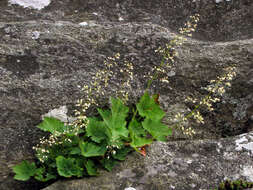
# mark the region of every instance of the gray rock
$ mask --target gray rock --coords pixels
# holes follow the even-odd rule
[[[252,157],[252,152],[253,148],[237,150],[239,146],[243,146],[253,142],[253,133],[250,133],[231,138],[216,140],[206,140],[186,141],[162,143],[157,142],[151,145],[148,149],[147,156],[144,157],[135,153],[129,156],[127,160],[119,165],[110,173],[102,171],[100,177],[89,178],[77,180],[59,181],[44,189],[45,190],[66,190],[70,189],[87,190],[98,190],[102,189],[107,190],[116,190],[131,187],[137,190],[155,190],[153,189],[164,190],[173,189],[180,190],[186,189],[190,190],[203,189],[214,189],[222,181],[226,179],[236,180],[237,179],[243,179],[253,181],[253,172],[252,168],[253,164]],[[247,141],[243,141],[240,145],[237,143],[243,139],[247,139]],[[228,146],[232,149],[227,150]]]
[[[173,33],[185,22],[186,18],[196,12],[200,12],[201,18],[199,27],[193,37],[182,47],[178,49],[179,54],[172,72],[168,73],[169,84],[157,82],[153,83],[152,92],[159,93],[161,98],[160,102],[167,114],[165,122],[170,124],[169,117],[178,112],[184,113],[192,107],[182,101],[189,95],[200,97],[204,92],[200,89],[208,84],[209,80],[216,78],[226,66],[235,65],[237,69],[237,77],[232,82],[232,87],[224,98],[224,102],[217,104],[215,112],[205,115],[206,122],[205,126],[195,126],[197,133],[193,139],[206,139],[233,136],[252,131],[253,125],[253,103],[252,99],[253,79],[253,44],[252,1],[246,0],[215,3],[210,1],[196,1],[188,0],[176,1],[160,0],[126,1],[118,3],[114,1],[94,1],[70,0],[58,1],[54,0],[46,7],[40,10],[32,9],[8,4],[7,0],[2,0],[0,4],[0,146],[0,189],[8,190],[31,189],[38,189],[43,187],[33,182],[23,183],[13,180],[13,175],[11,167],[25,159],[31,160],[34,158],[32,148],[45,134],[35,127],[41,120],[42,115],[62,106],[66,106],[68,113],[63,110],[64,117],[73,115],[75,101],[82,96],[80,86],[91,83],[92,77],[101,67],[105,58],[119,52],[122,56],[121,60],[130,60],[135,67],[131,95],[133,102],[144,92],[146,79],[142,78],[156,65],[160,65],[161,57],[153,52],[158,48],[172,39]],[[249,168],[252,164],[247,154],[243,152],[244,157],[237,156],[239,151],[252,146],[250,142],[236,151],[233,138],[226,140],[214,141],[215,147],[219,141],[226,151],[225,157],[231,160],[232,165],[225,165],[225,161],[220,157],[216,158],[217,150],[213,150],[214,145],[210,145],[211,140],[193,141],[174,141],[188,139],[180,134],[176,134],[168,144],[158,143],[151,146],[149,156],[144,159],[135,153],[111,174],[102,171],[101,177],[68,182],[60,182],[53,185],[67,189],[71,187],[78,189],[78,185],[87,181],[101,181],[101,188],[121,189],[129,187],[142,189],[150,181],[150,189],[164,188],[171,184],[171,189],[198,188],[212,187],[225,177],[233,177],[233,171],[238,171],[241,175],[234,178],[249,174]],[[120,88],[119,79],[115,78],[107,93],[108,97]],[[200,161],[193,173],[189,170],[196,161]],[[200,147],[206,147],[213,154],[208,154]],[[196,143],[196,147],[191,156],[189,152]],[[95,187],[91,182],[87,182],[86,187]],[[203,181],[199,181],[200,177],[195,175],[203,174]],[[173,168],[171,169],[164,165],[163,160]],[[194,173],[198,169],[204,173]],[[164,155],[173,161],[165,160]],[[122,182],[124,174],[127,180]],[[234,157],[238,158],[238,166],[236,162]],[[109,175],[114,178],[103,178]],[[186,183],[190,176],[193,179]],[[142,181],[138,185],[136,179]],[[161,155],[161,161],[156,156]],[[170,146],[176,150],[172,149],[165,148]],[[222,147],[218,155],[222,154]]]
[[[144,0],[140,1],[126,0],[123,2],[116,0],[112,0],[108,2],[104,2],[103,0],[89,1],[77,0],[64,0],[62,1],[52,0],[49,5],[40,10],[27,8],[25,9],[21,6],[15,5],[9,6],[7,0],[2,0],[0,3],[1,10],[0,15],[0,22],[12,22],[37,19],[56,21],[62,20],[77,23],[93,20],[105,22],[123,23],[134,22],[144,23],[149,22],[177,31],[183,24],[188,16],[198,13],[201,15],[201,21],[197,31],[193,36],[199,39],[214,41],[223,41],[245,39],[249,39],[253,37],[252,20],[253,12],[252,14],[253,5],[251,0],[229,1],[222,1],[216,4],[215,0],[211,1],[193,0],[180,0],[176,1],[172,0]]]

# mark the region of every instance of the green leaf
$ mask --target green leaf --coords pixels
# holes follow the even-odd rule
[[[74,158],[66,158],[62,156],[58,156],[56,159],[57,170],[60,176],[69,177],[74,176],[81,177],[83,174],[83,168],[80,167],[76,162]]]
[[[113,159],[109,159],[105,158],[102,160],[101,159],[101,163],[104,167],[106,169],[109,171],[112,171],[113,167],[119,162]]]
[[[30,163],[27,161],[22,161],[21,163],[13,167],[13,171],[14,171],[16,175],[15,174],[14,179],[24,181],[29,180],[31,176],[34,176],[36,172],[36,168],[37,169],[34,162]]]
[[[71,155],[81,155],[81,151],[79,147],[71,147],[71,151],[68,153]]]
[[[108,139],[108,136],[110,136],[110,134],[108,130],[104,121],[100,121],[96,118],[89,118],[89,123],[87,127],[87,136],[90,137],[91,137],[91,139],[95,142],[99,143],[103,140]]]
[[[44,182],[48,181],[52,179],[56,179],[56,176],[55,175],[50,173],[46,173],[45,168],[38,168],[36,171],[35,178],[36,180]]]
[[[145,117],[155,121],[159,121],[163,118],[165,114],[163,110],[162,110],[158,104],[156,104],[155,100],[149,96],[148,92],[145,92],[143,96],[141,97],[140,102],[136,105],[139,113],[142,117]]]
[[[50,132],[51,133],[57,135],[57,131],[59,133],[63,133],[66,129],[67,131],[67,126],[64,125],[64,122],[61,121],[55,118],[51,117],[45,117],[44,119],[37,127],[44,131]]]
[[[120,99],[116,99],[111,97],[110,99],[111,101],[111,112],[107,111],[104,111],[100,109],[98,109],[98,111],[102,117],[105,122],[107,126],[110,130],[111,131],[111,135],[112,141],[116,141],[117,140],[121,137],[128,137],[129,132],[128,131],[126,127],[126,118],[128,115],[128,111],[129,111],[128,107],[124,105],[122,101]]]
[[[144,128],[145,129],[156,139],[160,141],[166,141],[166,136],[168,136],[172,134],[172,129],[167,126],[163,124],[159,121],[154,121],[150,119],[146,118],[142,123],[142,124]]]
[[[75,126],[66,126],[65,124],[65,127],[68,131],[68,133],[64,134],[68,137],[71,137],[76,136],[80,134],[85,132],[85,130],[84,129],[80,129],[79,127],[78,131],[77,131]]]
[[[89,161],[88,159],[86,163],[85,164],[86,170],[87,168],[87,173],[91,176],[96,176],[98,174],[97,171],[96,167],[93,161],[89,159]]]
[[[149,138],[146,138],[147,134],[147,133],[139,122],[135,119],[131,121],[129,125],[129,129],[131,140],[132,140],[130,144],[133,148],[141,147],[148,144],[151,144],[153,140]]]
[[[107,150],[106,148],[106,144],[98,145],[92,142],[85,142],[81,141],[79,144],[79,146],[81,150],[82,155],[86,157],[103,156]]]
[[[109,126],[110,124],[110,122],[112,115],[110,110],[104,110],[97,108],[99,109],[97,109],[99,113],[103,119],[103,120],[106,124],[106,126]]]
[[[129,147],[125,147],[116,151],[116,154],[114,154],[111,156],[115,159],[120,160],[122,161],[126,159],[126,157],[131,150],[133,150],[133,149]]]

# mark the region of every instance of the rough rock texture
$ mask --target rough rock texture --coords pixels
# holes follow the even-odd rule
[[[233,180],[239,179],[239,178],[253,181],[253,162],[252,158],[253,148],[253,133],[239,136],[234,138],[215,140],[181,141],[165,143],[153,143],[149,149],[147,157],[143,157],[137,154],[130,155],[126,161],[122,163],[111,172],[102,172],[100,177],[77,180],[71,180],[59,181],[43,190],[66,190],[70,189],[77,190],[112,190],[125,189],[129,187],[133,187],[137,190],[196,190],[210,190],[215,188],[220,182],[226,178]]]
[[[179,54],[173,72],[167,74],[171,84],[153,83],[152,92],[160,92],[162,107],[169,113],[184,112],[189,108],[182,102],[187,95],[193,95],[197,97],[204,93],[200,88],[206,86],[208,80],[214,79],[221,73],[223,68],[232,65],[237,67],[237,77],[232,82],[232,88],[226,95],[222,103],[217,104],[215,112],[205,115],[207,123],[202,127],[196,126],[197,132],[193,139],[204,139],[217,138],[237,135],[251,131],[253,127],[253,41],[252,37],[253,31],[252,14],[253,4],[251,0],[238,0],[227,2],[216,3],[212,1],[192,1],[188,0],[174,1],[165,0],[119,1],[97,1],[69,0],[59,1],[53,0],[48,6],[41,10],[34,10],[16,5],[8,6],[7,0],[1,0],[0,5],[0,141],[0,189],[8,190],[31,189],[38,189],[42,187],[33,182],[25,183],[18,182],[12,179],[11,166],[25,159],[33,159],[33,153],[31,147],[35,145],[43,134],[35,127],[41,120],[41,116],[45,114],[50,110],[61,106],[66,105],[71,115],[75,101],[82,95],[79,87],[90,82],[93,75],[100,69],[105,58],[120,51],[123,59],[130,60],[135,66],[132,96],[135,101],[143,92],[145,81],[142,76],[148,73],[154,66],[160,63],[161,57],[153,51],[168,42],[172,38],[172,34],[184,23],[187,17],[197,12],[201,15],[200,25],[197,32],[182,48],[178,49]],[[159,163],[158,158],[152,157],[161,154],[161,149],[167,150],[171,146],[175,148],[175,153],[179,159],[184,160],[184,154],[196,161],[200,158],[206,169],[214,172],[206,176],[207,182],[192,182],[200,188],[212,187],[225,177],[231,177],[234,173],[222,158],[215,160],[216,153],[214,149],[209,159],[204,159],[205,153],[200,147],[211,146],[209,140],[185,142],[179,141],[162,144],[157,143],[150,148],[150,157],[145,158],[145,163]],[[176,167],[172,176],[164,170],[164,179],[160,177],[153,179],[152,184],[163,187],[168,183],[165,179],[176,180],[181,175],[189,179],[185,172],[179,172]],[[242,164],[241,168],[252,165],[249,157],[243,156],[230,162]],[[184,148],[183,144],[197,147],[195,151],[199,156],[194,159]],[[114,79],[114,84],[108,91],[108,95],[120,87],[119,79]],[[132,162],[128,161],[114,171],[119,173],[125,171]],[[141,163],[142,158],[135,155],[128,160],[136,160],[134,167]],[[223,147],[229,147],[233,140],[221,140]],[[220,168],[233,172],[215,174],[215,170]],[[118,187],[117,176],[113,175],[115,183],[107,184]],[[179,180],[175,189],[185,185],[183,180]],[[238,154],[231,144],[231,151],[233,155]],[[142,173],[146,173],[149,169],[144,167]],[[182,168],[188,167],[182,160]],[[168,154],[168,158],[175,159]],[[170,140],[180,139],[176,137]]]
[[[0,15],[0,21],[7,22],[12,22],[36,19],[50,20],[55,21],[61,20],[75,22],[82,22],[91,20],[95,20],[101,22],[106,22],[111,21],[115,24],[123,22],[123,23],[134,22],[142,23],[149,22],[177,31],[179,27],[181,27],[187,17],[195,13],[199,13],[202,17],[200,24],[198,28],[198,32],[193,35],[200,39],[214,41],[222,41],[244,39],[248,39],[253,37],[253,30],[252,26],[253,22],[253,11],[252,13],[253,5],[252,0],[241,0],[223,1],[219,3],[215,3],[215,0],[143,0],[139,1],[133,0],[112,0],[108,1],[100,0],[70,0],[58,1],[54,0],[46,7],[40,11],[37,10],[25,9],[17,5],[9,7],[7,5],[7,0],[2,0],[0,3],[1,10]]]

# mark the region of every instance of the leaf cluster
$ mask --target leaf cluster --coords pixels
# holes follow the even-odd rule
[[[162,141],[166,141],[166,136],[171,135],[171,129],[164,125],[161,121],[165,114],[158,104],[157,97],[151,97],[146,91],[136,106],[130,107],[125,106],[121,100],[116,98],[110,98],[111,105],[110,109],[97,109],[100,116],[87,118],[88,123],[85,129],[73,130],[73,126],[67,125],[57,119],[48,117],[44,118],[43,122],[38,126],[41,130],[49,132],[55,137],[56,141],[45,143],[36,150],[37,161],[32,163],[25,161],[13,167],[15,174],[15,179],[24,181],[29,180],[31,176],[40,181],[47,181],[56,178],[60,176],[68,178],[73,177],[94,176],[98,175],[98,169],[101,168],[111,171],[117,162],[125,160],[128,153],[134,150],[142,153],[144,147],[150,144],[155,140]]]

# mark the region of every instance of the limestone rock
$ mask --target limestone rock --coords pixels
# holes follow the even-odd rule
[[[226,179],[236,180],[242,178],[253,182],[253,163],[252,159],[253,147],[253,133],[248,133],[232,138],[216,140],[181,141],[165,143],[155,143],[151,145],[148,150],[147,157],[143,157],[137,154],[130,155],[126,161],[122,163],[111,172],[102,172],[101,176],[92,178],[77,180],[59,181],[43,190],[55,190],[59,189],[64,190],[72,189],[85,190],[111,190],[126,189],[131,187],[137,190],[155,190],[153,189],[164,190],[172,189],[180,190],[186,189],[190,190],[203,189],[207,190],[216,188],[219,183]],[[245,149],[241,149],[238,147],[245,147]]]
[[[52,0],[49,5],[40,10],[9,4],[7,0],[1,0],[0,5],[0,142],[0,190],[40,189],[41,185],[33,182],[23,183],[13,180],[12,166],[25,159],[34,159],[32,148],[44,134],[35,127],[41,120],[42,115],[62,106],[66,106],[69,111],[67,115],[72,116],[75,102],[82,94],[80,87],[85,84],[89,84],[93,76],[101,67],[105,58],[119,52],[123,59],[131,61],[135,68],[134,73],[133,90],[131,94],[132,100],[136,101],[145,88],[146,79],[142,78],[156,65],[160,65],[161,57],[153,51],[167,43],[190,15],[197,12],[201,15],[200,25],[193,37],[182,47],[178,49],[179,55],[175,64],[174,70],[168,73],[169,84],[155,82],[152,87],[152,92],[160,94],[162,107],[167,111],[166,123],[169,116],[177,111],[184,112],[190,108],[183,101],[187,95],[193,95],[199,97],[204,93],[200,88],[207,85],[209,80],[214,79],[221,73],[223,68],[233,65],[237,68],[237,77],[232,82],[232,88],[221,103],[217,104],[215,112],[205,116],[207,121],[204,127],[196,126],[197,134],[193,139],[206,139],[233,136],[252,131],[253,125],[253,64],[252,14],[253,4],[252,0],[230,1],[221,2],[182,0],[178,1],[166,0],[119,1],[67,0],[60,1]],[[222,173],[222,167],[232,172],[237,161],[231,161],[234,165],[226,166],[225,161],[205,152],[201,147],[210,146],[213,154],[218,154],[213,148],[220,141],[224,147],[230,147],[231,140],[224,140],[214,141],[214,145],[210,145],[211,140],[195,141],[177,141],[166,144],[156,143],[150,149],[150,157],[145,158],[133,155],[111,174],[101,175],[100,180],[109,175],[118,174],[129,176],[128,180],[135,178],[141,181],[144,186],[150,177],[150,188],[155,188],[158,182],[168,178],[176,185],[177,189],[186,185],[183,180],[176,182],[178,176],[185,173],[185,169],[180,172],[179,165],[184,169],[188,168],[190,164],[186,164],[183,156],[187,155],[194,160],[192,155],[183,146],[197,146],[196,154],[200,155],[195,161],[205,164],[206,170],[221,173],[206,172],[203,178],[211,181],[198,181],[198,177],[192,175],[192,183],[198,187],[213,186],[225,177],[231,177],[235,173]],[[174,170],[161,169],[164,173],[169,172],[165,176],[153,179],[151,177],[159,174],[160,169],[153,168],[135,172],[126,165],[142,163],[154,167],[162,149],[168,153],[168,157],[176,162]],[[246,153],[242,153],[245,157],[238,157],[238,163],[242,165],[235,171],[249,173],[246,167],[253,166]],[[108,91],[107,97],[121,87],[118,79],[114,78],[113,84]],[[111,186],[111,188],[131,187],[138,183],[134,180],[132,185],[124,183],[119,187],[117,183],[102,184]],[[176,157],[171,156],[168,147],[175,148]],[[85,183],[86,179],[74,182],[70,181],[68,185]],[[238,154],[237,150],[230,150],[234,157]],[[170,140],[186,140],[181,137],[176,137]],[[168,181],[162,181],[161,188],[165,187]],[[63,182],[59,182],[52,186],[60,184],[64,187]],[[206,162],[209,155],[212,162]],[[112,181],[122,178],[115,176]],[[93,183],[87,182],[87,187]],[[97,179],[91,177],[90,181]],[[143,174],[148,172],[148,176]]]
[[[49,5],[40,10],[29,8],[24,9],[23,7],[18,5],[10,6],[7,0],[2,0],[0,3],[1,10],[0,15],[0,22],[14,22],[19,21],[39,19],[55,21],[68,21],[76,23],[86,22],[92,20],[103,22],[125,23],[134,22],[143,23],[150,22],[177,31],[183,24],[188,16],[198,13],[201,15],[200,25],[194,36],[199,39],[211,41],[223,41],[245,39],[249,39],[253,37],[252,20],[253,12],[252,14],[253,5],[251,0],[221,1],[217,4],[215,1],[189,0],[180,0],[176,1],[172,0],[140,0],[142,1],[128,0],[123,1],[117,0],[111,0],[106,2],[102,0],[98,0],[94,1],[90,0],[62,0],[64,1],[51,0]],[[41,4],[47,4],[48,0],[43,0]],[[26,0],[17,0],[21,2]]]

